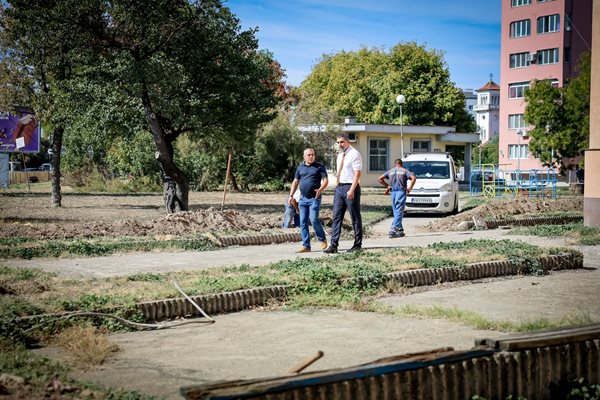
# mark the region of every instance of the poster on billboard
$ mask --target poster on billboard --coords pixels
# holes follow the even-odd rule
[[[15,152],[36,153],[40,152],[40,137],[41,133],[37,117],[33,114],[29,113],[21,113],[17,115],[2,112],[0,115],[0,152]]]

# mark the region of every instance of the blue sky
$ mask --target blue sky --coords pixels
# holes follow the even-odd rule
[[[286,71],[288,83],[297,86],[307,76],[322,54],[356,50],[363,46],[388,49],[402,41],[415,41],[432,49],[442,50],[451,74],[451,79],[458,87],[477,89],[487,82],[491,72],[495,82],[499,83],[501,0],[226,0],[225,4],[239,18],[243,28],[259,28],[257,35],[261,48],[270,50]]]

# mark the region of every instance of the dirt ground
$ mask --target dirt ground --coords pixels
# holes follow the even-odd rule
[[[515,198],[500,200],[492,200],[487,203],[469,210],[462,212],[457,215],[448,217],[434,221],[427,225],[430,230],[437,231],[451,231],[458,230],[459,223],[465,221],[471,221],[475,218],[492,218],[497,219],[526,214],[542,214],[550,212],[569,211],[583,211],[583,197],[575,197],[577,198],[555,199]]]
[[[0,238],[19,236],[40,239],[88,238],[95,237],[184,235],[211,232],[259,232],[277,230],[281,223],[287,192],[269,193],[227,193],[222,211],[223,192],[190,192],[190,211],[166,216],[161,194],[82,194],[70,192],[66,189],[63,198],[63,208],[52,208],[49,193],[0,193],[2,200],[0,206]],[[551,200],[540,200],[525,198],[517,198],[510,201],[493,201],[455,216],[439,219],[427,227],[431,230],[442,231],[455,230],[460,221],[470,221],[475,217],[500,217],[527,213],[583,210],[583,198]],[[389,204],[389,197],[383,196],[380,190],[366,189],[362,198],[363,210]],[[323,202],[321,217],[327,224],[331,219],[332,192],[326,192]]]
[[[161,194],[124,195],[120,194],[80,194],[67,192],[64,196],[61,208],[53,208],[50,203],[50,195],[45,193],[7,193],[1,194],[0,216],[2,223],[0,230],[0,238],[19,236],[40,239],[54,239],[96,237],[182,235],[210,232],[257,232],[278,229],[281,225],[285,202],[288,197],[288,192],[266,193],[227,193],[222,211],[223,192],[191,192],[189,200],[190,211],[166,216]],[[387,205],[390,199],[378,194],[365,194],[362,199],[367,208],[371,206]],[[326,222],[331,220],[332,193],[328,193],[324,196],[321,218]]]

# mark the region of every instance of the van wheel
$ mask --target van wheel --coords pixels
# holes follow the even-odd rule
[[[455,201],[455,204],[453,209],[450,213],[450,215],[454,215],[458,214],[459,209],[458,202],[458,196]]]

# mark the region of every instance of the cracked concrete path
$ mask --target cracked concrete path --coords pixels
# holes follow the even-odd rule
[[[38,268],[64,276],[76,278],[96,278],[153,272],[167,272],[204,269],[221,266],[238,266],[243,264],[262,265],[282,260],[326,256],[321,250],[313,249],[313,252],[297,254],[300,243],[276,244],[252,246],[234,246],[212,251],[198,252],[189,251],[173,252],[140,252],[98,257],[23,260],[19,259],[1,260],[2,264],[11,267],[21,267]],[[419,216],[405,218],[406,237],[394,239],[387,238],[391,219],[387,219],[370,228],[372,235],[364,240],[363,247],[368,250],[378,248],[424,246],[435,242],[460,241],[476,238],[503,238],[504,231],[440,232],[429,232],[422,227],[436,217]],[[340,241],[339,252],[351,248],[352,242],[348,240]]]

